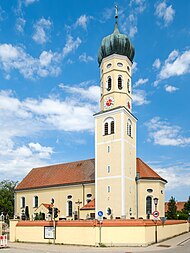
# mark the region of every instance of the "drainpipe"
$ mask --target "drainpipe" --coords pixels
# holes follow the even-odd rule
[[[82,185],[82,200],[83,202],[82,204],[84,207],[85,203],[85,196],[84,189],[85,187],[83,183]]]
[[[137,172],[135,180],[136,180],[136,218],[138,219],[139,214],[138,209],[139,208],[138,205],[138,196],[139,198],[138,193],[138,183],[140,176],[141,175]]]

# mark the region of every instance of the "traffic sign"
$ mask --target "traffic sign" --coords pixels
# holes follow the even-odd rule
[[[152,214],[156,219],[159,215],[159,211],[156,211],[156,209]]]
[[[102,211],[98,211],[98,216],[101,217],[103,216],[103,212]]]

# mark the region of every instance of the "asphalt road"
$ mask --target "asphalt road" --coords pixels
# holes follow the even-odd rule
[[[168,240],[163,242],[146,247],[106,247],[104,248],[80,246],[55,245],[49,244],[43,244],[21,243],[9,243],[9,248],[3,249],[2,248],[2,252],[13,253],[190,253],[190,233],[185,234]]]

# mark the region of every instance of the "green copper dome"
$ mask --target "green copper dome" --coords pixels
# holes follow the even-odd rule
[[[98,52],[98,61],[99,65],[100,65],[103,59],[108,56],[113,54],[117,54],[126,56],[130,59],[131,63],[133,60],[135,51],[133,46],[129,39],[125,34],[121,34],[118,29],[118,25],[116,20],[114,32],[110,35],[103,38],[101,45]]]

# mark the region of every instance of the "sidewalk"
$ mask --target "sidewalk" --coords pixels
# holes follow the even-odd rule
[[[142,252],[155,251],[160,250],[158,251],[174,248],[178,246],[182,246],[186,241],[190,241],[190,233],[186,233],[186,234],[181,235],[165,241],[146,247],[93,247],[83,246],[61,245],[44,244],[32,243],[14,243],[10,242],[9,241],[8,246],[13,249],[28,250],[29,253],[31,249],[32,251],[30,252],[44,252],[49,253],[53,252],[60,253],[76,253],[74,252],[81,253],[96,253],[105,252],[124,253],[131,252],[129,253]]]

